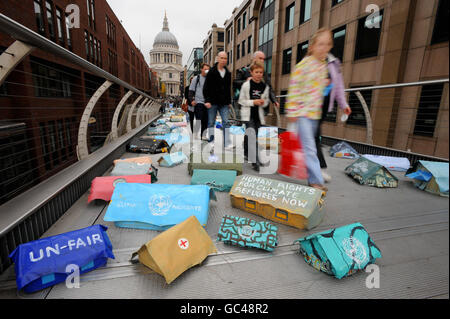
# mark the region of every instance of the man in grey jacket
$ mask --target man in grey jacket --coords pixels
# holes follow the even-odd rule
[[[205,137],[203,139],[203,135],[208,127],[208,111],[205,105],[205,99],[203,93],[204,84],[206,79],[207,73],[209,72],[210,66],[204,62],[201,66],[201,73],[193,78],[189,90],[189,99],[194,110],[195,118],[201,122],[201,129],[200,138],[205,140],[209,140]],[[199,125],[196,124],[194,137],[198,134]]]

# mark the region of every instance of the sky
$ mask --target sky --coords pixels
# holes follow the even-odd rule
[[[213,24],[216,23],[219,27],[223,27],[226,20],[231,17],[233,9],[240,6],[243,0],[165,0],[161,1],[153,0],[106,0],[137,47],[140,48],[148,64],[150,61],[149,53],[153,46],[154,37],[162,30],[165,9],[166,10],[168,19],[170,32],[176,36],[179,45],[179,49],[183,54],[183,66],[185,66],[193,48],[203,46],[202,42],[206,37]]]

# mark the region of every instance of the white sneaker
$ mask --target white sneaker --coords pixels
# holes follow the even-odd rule
[[[327,183],[331,182],[332,178],[328,173],[327,174],[325,169],[322,169],[321,172],[322,172],[322,176],[325,182]]]
[[[225,150],[229,151],[233,151],[236,147],[235,145],[231,144],[229,144],[229,145],[225,147]]]

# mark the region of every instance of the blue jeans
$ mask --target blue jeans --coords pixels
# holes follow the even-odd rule
[[[319,120],[314,120],[304,117],[299,117],[297,123],[297,130],[300,141],[301,142],[308,174],[308,180],[309,184],[317,184],[324,185],[324,180],[321,171],[320,162],[317,155],[317,150],[315,140],[315,136],[317,131],[319,127]]]
[[[230,145],[229,128],[228,118],[229,106],[227,105],[212,105],[210,109],[208,109],[208,125],[209,141],[212,142],[214,141],[214,133],[215,125],[216,121],[217,111],[219,111],[222,121],[222,123],[224,131],[224,146]]]

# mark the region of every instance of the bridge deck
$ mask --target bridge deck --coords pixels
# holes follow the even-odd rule
[[[87,203],[88,193],[81,197],[67,212],[43,237],[50,236],[97,224],[107,225],[116,258],[108,262],[107,266],[82,276],[80,289],[68,289],[63,283],[31,295],[16,291],[13,266],[0,277],[0,298],[87,298],[162,298],[268,298],[272,299],[307,298],[448,298],[449,290],[449,200],[419,190],[401,173],[393,172],[399,179],[399,187],[395,189],[380,189],[360,185],[344,174],[344,168],[353,161],[327,157],[329,172],[333,177],[325,203],[325,218],[319,227],[310,231],[303,231],[279,224],[279,246],[271,253],[250,249],[242,249],[215,242],[219,252],[208,257],[201,266],[194,267],[184,273],[170,285],[166,284],[164,278],[140,264],[130,264],[131,253],[160,233],[154,231],[122,229],[102,220],[108,204]],[[365,283],[368,274],[361,272],[339,281],[308,266],[297,252],[297,245],[291,245],[294,240],[309,234],[359,221],[364,225],[384,256],[376,262],[380,267],[380,289],[367,289]],[[261,222],[261,217],[232,208],[228,193],[217,193],[217,202],[212,201],[206,229],[211,238],[215,241],[222,216],[226,214],[251,218]],[[187,172],[187,163],[173,168],[159,167],[158,184],[190,184],[190,177]],[[244,174],[256,174],[249,164],[244,164]],[[288,180],[280,175],[266,175],[266,177],[281,180]],[[151,155],[155,164],[161,155]],[[133,157],[136,155],[127,153],[123,157]]]

